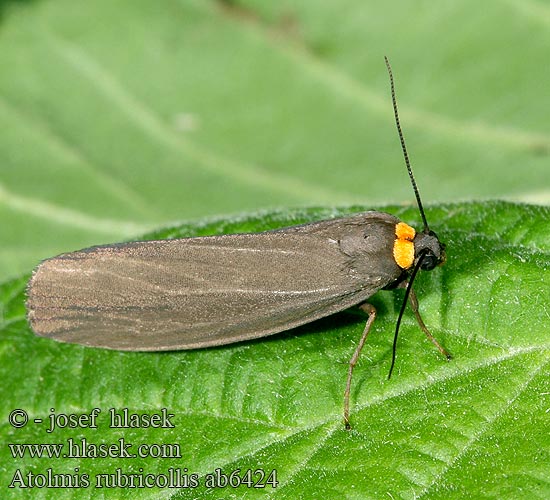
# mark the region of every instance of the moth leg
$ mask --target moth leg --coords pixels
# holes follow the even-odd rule
[[[360,354],[376,316],[376,310],[374,306],[368,303],[364,303],[359,306],[368,316],[368,318],[363,333],[355,351],[349,362],[348,374],[346,386],[344,394],[344,421],[346,430],[350,430],[351,426],[349,420],[349,402],[352,376],[353,370],[358,360]]]
[[[419,312],[419,305],[417,297],[413,289],[411,288],[409,296],[409,301],[411,308],[415,315],[417,321],[420,327],[427,337],[436,347],[442,355],[446,357],[449,361],[452,357],[448,351],[436,340],[428,329],[423,321],[421,316]],[[403,285],[406,286],[406,284]]]

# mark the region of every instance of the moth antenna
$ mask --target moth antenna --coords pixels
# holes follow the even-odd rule
[[[397,341],[401,322],[407,303],[413,283],[422,263],[425,253],[423,252],[420,256],[417,263],[414,268],[411,274],[408,282],[403,300],[396,324],[396,326],[393,343],[392,354],[392,360],[390,368],[388,375],[388,379],[390,379],[395,365],[396,355]]]
[[[384,56],[385,63],[389,74],[393,107],[395,120],[406,165],[411,182],[416,198],[418,206],[422,219],[424,227],[424,232],[429,232],[429,227],[425,215],[419,192],[412,170],[405,142],[400,123],[396,98],[394,80],[390,64],[388,58]]]

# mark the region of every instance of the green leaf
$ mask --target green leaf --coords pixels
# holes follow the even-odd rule
[[[59,343],[33,335],[26,324],[24,302],[26,276],[0,285],[0,377],[3,389],[0,460],[0,483],[5,489],[17,472],[43,474],[49,469],[56,473],[88,473],[94,482],[97,475],[121,471],[127,474],[167,474],[171,468],[199,476],[200,487],[161,490],[145,488],[85,490],[87,495],[121,498],[340,498],[549,498],[550,427],[548,418],[550,341],[550,237],[548,208],[496,202],[439,205],[428,208],[427,218],[449,250],[446,266],[419,276],[416,287],[424,320],[438,339],[453,353],[453,360],[447,363],[426,339],[407,310],[399,340],[397,364],[392,379],[387,380],[394,326],[403,291],[381,291],[371,299],[379,313],[355,371],[351,395],[353,431],[343,430],[342,399],[348,362],[366,320],[361,314],[348,311],[298,329],[250,342],[196,351],[165,353],[117,352]],[[8,443],[64,443],[66,452],[68,438],[95,443],[131,443],[134,453],[140,444],[179,444],[180,458],[13,458]],[[343,210],[329,209],[277,211],[177,226],[147,235],[152,238],[262,230],[344,214],[362,207]],[[204,482],[218,467],[228,476],[235,470],[277,470],[278,488],[205,488]],[[111,429],[107,421],[110,407],[148,415],[167,408],[175,428]],[[58,413],[89,414],[95,407],[101,410],[98,429],[87,428],[46,430],[51,407]],[[82,489],[27,489],[31,498],[81,498]],[[30,423],[19,429],[8,425],[8,414],[16,408],[27,411]],[[416,208],[385,207],[387,211],[418,226]],[[22,490],[4,490],[2,497],[19,495]],[[32,422],[35,418],[45,419],[41,426]]]
[[[404,171],[393,120],[384,55],[389,55],[395,73],[401,116],[424,202],[503,197],[549,203],[550,92],[548,9],[542,2],[487,2],[482,10],[474,0],[457,2],[348,0],[344,2],[295,1],[131,0],[80,2],[70,0],[0,1],[0,280],[18,276],[48,256],[72,249],[134,237],[165,222],[287,206],[397,203],[414,199]]]

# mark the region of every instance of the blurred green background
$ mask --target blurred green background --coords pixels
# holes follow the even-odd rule
[[[470,199],[503,198],[548,204],[550,200],[550,64],[550,3],[541,1],[358,1],[226,1],[188,0],[156,2],[133,0],[109,1],[39,0],[0,2],[0,281],[31,269],[40,259],[86,246],[137,237],[152,228],[173,222],[275,207],[325,205],[413,203],[413,195],[406,175],[393,121],[384,54],[393,65],[402,120],[417,179],[426,204]]]

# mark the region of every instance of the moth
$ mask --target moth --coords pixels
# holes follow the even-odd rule
[[[395,361],[395,348],[401,319],[408,299],[422,329],[443,355],[450,356],[430,333],[421,319],[412,285],[418,270],[431,270],[445,261],[445,246],[428,226],[408,157],[399,121],[391,66],[387,60],[395,118],[406,164],[425,228],[419,232],[390,214],[373,211],[258,233],[236,234],[102,245],[60,255],[44,261],[36,268],[28,285],[27,311],[29,323],[36,334],[59,341],[104,348],[131,351],[157,351],[195,349],[232,343],[263,337],[293,328],[357,305],[369,315],[362,336],[350,361],[344,396],[344,423],[349,429],[349,399],[353,371],[376,315],[376,310],[367,300],[381,289],[406,287],[405,296],[396,327],[390,374]]]

